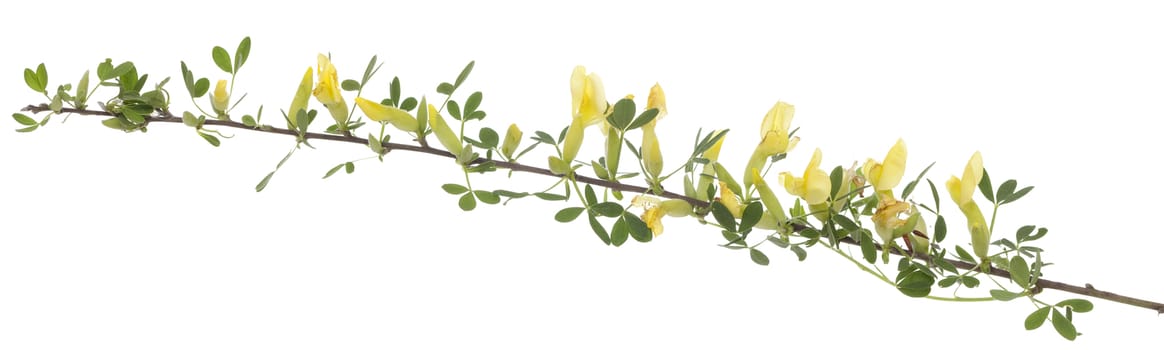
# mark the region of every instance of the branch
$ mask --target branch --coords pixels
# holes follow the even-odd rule
[[[1040,278],[1032,289],[1033,294],[1045,289],[1050,289],[1107,300],[1123,304],[1150,309],[1164,315],[1164,303],[1156,302],[1122,295],[1111,292],[1099,290],[1087,283],[1084,287]],[[649,188],[610,181],[574,174],[574,179],[579,182],[621,191],[641,193],[651,192]],[[299,136],[295,131],[273,127],[267,128],[255,128],[236,121],[208,119],[204,124],[293,136]],[[455,159],[455,155],[445,151],[429,147],[388,142],[383,144],[384,149],[414,152]],[[518,171],[554,177],[563,177],[546,169],[508,161],[492,160],[497,167]],[[307,132],[304,138],[353,143],[363,145],[369,143],[367,139],[354,136]],[[683,200],[697,207],[706,207],[711,203],[664,190],[658,197]],[[182,123],[182,119],[165,111],[159,111],[158,116],[146,116],[146,121],[155,122]],[[115,116],[105,111],[69,108],[61,108],[60,112],[96,116]],[[942,259],[946,262],[964,270],[975,270],[977,266],[960,260]],[[39,113],[52,111],[47,104],[25,106],[21,111]],[[892,248],[890,253],[929,263],[932,259],[926,256],[907,254]],[[987,274],[1010,280],[1010,273],[1000,269],[990,269]],[[858,242],[849,237],[844,237],[839,242],[860,246]],[[472,164],[483,163],[486,159],[476,159]],[[794,230],[799,231],[807,227],[795,225]],[[873,243],[878,250],[883,250],[881,245]]]

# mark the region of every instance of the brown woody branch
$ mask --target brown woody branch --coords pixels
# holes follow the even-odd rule
[[[1164,314],[1164,303],[1135,298],[1097,289],[1087,283],[1084,287],[1040,278],[1032,289],[1036,293],[1044,289],[1052,289],[1111,301],[1123,304],[1145,308]],[[574,174],[573,178],[579,182],[621,191],[641,193],[650,192],[649,188],[610,181]],[[269,133],[298,136],[296,131],[272,127],[257,128],[229,120],[208,119],[203,124],[236,128]],[[421,153],[453,159],[457,157],[449,152],[425,146],[394,143],[383,143],[384,150],[398,150]],[[544,168],[540,168],[513,162],[493,160],[495,167],[554,177],[563,177]],[[307,139],[325,140],[368,145],[367,139],[354,136],[308,132],[303,136]],[[671,192],[665,191],[657,196],[667,198],[684,200],[697,207],[707,207],[709,202]],[[183,123],[182,118],[175,116],[167,111],[160,111],[158,115],[145,117],[148,122]],[[59,112],[83,115],[114,116],[106,111],[68,108],[62,108]],[[976,265],[959,260],[944,259],[947,263],[965,270],[978,269]],[[35,113],[51,111],[47,104],[29,105],[20,110]],[[1000,269],[990,269],[986,274],[1010,279],[1010,273]],[[840,242],[853,245],[860,245],[857,241],[847,237],[840,240]],[[909,257],[930,263],[931,258],[918,255]],[[902,256],[909,256],[899,250],[893,249],[891,253]],[[477,159],[472,163],[477,164],[488,161],[484,159]],[[882,247],[877,245],[878,251]]]

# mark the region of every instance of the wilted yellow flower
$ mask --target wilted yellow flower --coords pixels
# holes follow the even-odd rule
[[[214,91],[211,95],[212,107],[217,114],[221,116],[226,115],[229,102],[229,95],[227,87],[228,83],[226,80],[219,80]]]
[[[632,206],[642,207],[644,211],[641,218],[656,237],[663,233],[662,218],[664,215],[674,217],[680,217],[688,215],[692,211],[692,206],[688,202],[679,199],[661,200],[657,198],[639,195],[632,200]]]
[[[407,112],[398,108],[378,103],[358,96],[355,101],[357,105],[364,114],[374,121],[390,123],[399,130],[407,132],[418,132],[418,123],[417,119]]]
[[[460,154],[462,150],[462,145],[461,138],[454,132],[451,129],[443,118],[432,104],[428,104],[427,108],[428,112],[428,122],[433,132],[445,149],[455,156]]]
[[[894,231],[908,223],[908,216],[912,215],[911,207],[908,203],[899,201],[893,198],[882,197],[874,214],[873,219],[876,231],[884,244],[888,244],[896,238],[894,235]]]
[[[516,124],[511,124],[507,130],[501,148],[502,154],[507,158],[512,159],[513,155],[520,143],[523,134]]]
[[[327,56],[319,54],[317,58],[318,62],[317,70],[319,75],[318,81],[313,93],[317,100],[325,105],[341,130],[346,130],[347,120],[349,111],[346,102],[341,94],[340,85],[335,67]]]
[[[312,94],[313,84],[313,71],[311,67],[308,67],[297,89],[287,115],[289,124],[292,129],[296,128],[298,123],[297,118],[299,111],[307,109],[309,98]]]
[[[988,255],[991,231],[979,207],[973,199],[973,194],[983,176],[983,161],[979,152],[975,152],[965,167],[962,179],[952,175],[945,185],[951,197],[966,217],[968,226],[971,236],[971,243],[976,256],[984,260]]]
[[[817,147],[801,178],[797,178],[789,172],[785,172],[781,173],[779,178],[781,183],[788,193],[803,198],[808,204],[813,205],[821,204],[828,200],[831,190],[831,181],[829,175],[819,168],[822,156],[821,150]]]
[[[761,169],[768,158],[774,155],[790,151],[798,143],[798,138],[789,138],[789,130],[795,109],[793,105],[779,101],[766,114],[761,126],[761,141],[755,149],[748,163],[744,178],[745,186],[751,186],[752,182],[751,168]]]
[[[869,184],[880,194],[887,192],[891,198],[892,196],[891,190],[899,184],[903,176],[906,165],[907,153],[906,147],[903,140],[899,139],[887,154],[882,162],[878,162],[872,159],[868,159],[863,167],[863,172]]]

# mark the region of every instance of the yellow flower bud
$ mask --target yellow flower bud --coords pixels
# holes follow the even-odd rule
[[[407,132],[418,132],[418,123],[417,119],[407,112],[398,108],[381,104],[358,96],[355,101],[360,110],[371,120],[379,122],[386,122],[390,123],[399,130]]]
[[[448,151],[454,155],[459,155],[462,150],[462,145],[461,138],[455,133],[451,129],[433,105],[428,104],[428,122],[432,129],[433,133],[444,147]]]
[[[828,174],[819,168],[822,156],[821,149],[817,148],[806,168],[802,178],[798,178],[787,172],[780,173],[780,181],[783,185],[788,193],[801,197],[810,205],[816,205],[826,202],[831,192],[831,181]]]
[[[219,80],[214,91],[211,95],[212,107],[217,114],[221,116],[226,114],[229,102],[229,94],[227,88],[228,82],[225,80]]]
[[[318,81],[313,93],[317,100],[325,105],[341,130],[346,130],[347,119],[349,111],[346,102],[341,94],[340,86],[336,69],[327,56],[320,54],[317,56],[318,64],[317,70],[319,75]]]
[[[501,147],[501,151],[504,156],[509,159],[512,159],[514,153],[520,143],[522,136],[522,132],[516,124],[511,124],[507,130]]]
[[[313,71],[311,67],[308,67],[297,89],[287,115],[289,124],[292,129],[297,128],[297,116],[299,111],[307,109],[309,98],[312,94],[313,78]]]
[[[583,141],[585,125],[583,119],[579,118],[574,118],[568,128],[563,144],[563,160],[567,163],[571,163],[577,155]]]
[[[642,158],[648,175],[648,179],[657,179],[662,171],[663,163],[660,147],[655,131],[654,125],[645,125],[642,129],[643,133],[642,148]]]
[[[784,222],[788,221],[783,208],[780,202],[766,182],[759,173],[758,169],[753,168],[752,171],[753,172],[752,177],[754,179],[754,183],[759,193],[766,212],[770,216],[779,224],[783,224]]]
[[[658,114],[651,124],[667,115],[667,111],[665,94],[660,85],[657,83],[650,89],[646,109],[658,109]]]
[[[976,152],[968,162],[964,170],[962,180],[952,175],[945,185],[951,197],[966,217],[968,226],[971,236],[971,242],[975,255],[984,260],[988,255],[991,233],[990,229],[980,208],[973,199],[975,190],[983,175],[983,164],[980,152]]]
[[[718,141],[709,148],[702,154],[702,158],[707,159],[709,162],[703,165],[702,173],[699,177],[695,195],[699,200],[708,200],[707,195],[707,190],[711,185],[711,181],[715,174],[714,163],[718,160],[718,156],[723,143],[726,138],[726,135],[719,137]],[[712,133],[720,133],[725,131],[712,130]]]

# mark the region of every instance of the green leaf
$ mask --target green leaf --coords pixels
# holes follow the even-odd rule
[[[611,239],[606,230],[603,226],[599,223],[594,215],[588,215],[589,222],[592,229],[597,236],[607,245],[612,244]]]
[[[1000,204],[1005,204],[1010,203],[1016,201],[1026,195],[1032,190],[1033,190],[1033,186],[1029,186],[1020,190],[1009,196],[1006,200],[1001,202]]]
[[[972,255],[960,246],[955,246],[956,254],[959,259],[971,263],[977,262],[973,255]]]
[[[727,208],[721,203],[717,201],[712,201],[710,207],[711,211],[714,217],[721,227],[729,231],[735,232],[737,228],[735,218]]]
[[[766,239],[770,242],[782,248],[788,248],[790,243],[786,241],[782,238],[778,236],[770,236]]]
[[[974,288],[980,285],[980,280],[974,277],[970,276],[963,276],[962,279],[962,284],[969,288]]]
[[[1092,302],[1084,299],[1068,299],[1060,302],[1056,304],[1056,306],[1063,307],[1070,307],[1074,312],[1085,313],[1093,310],[1094,306]]]
[[[78,104],[78,108],[84,108],[81,106],[79,106],[84,104],[88,97],[89,81],[90,73],[87,69],[79,81],[77,87],[76,94],[74,102]]]
[[[19,113],[15,113],[11,116],[15,119],[15,121],[22,125],[28,126],[37,125],[37,121],[30,117],[26,115]]]
[[[233,73],[230,55],[225,49],[220,46],[215,46],[212,51],[212,58],[217,67],[227,73]]]
[[[451,95],[454,91],[455,89],[453,85],[446,82],[441,82],[438,86],[436,90],[438,93],[446,95]]]
[[[476,200],[472,193],[464,193],[460,198],[458,202],[459,207],[464,211],[469,211],[473,210],[476,206]]]
[[[874,244],[872,236],[866,232],[862,232],[860,239],[860,245],[863,259],[871,264],[875,263],[877,255],[877,250]]]
[[[807,256],[807,252],[799,245],[790,245],[790,250],[795,253],[798,259],[798,261],[803,261],[805,260]]]
[[[331,176],[338,172],[339,170],[345,166],[345,165],[346,164],[342,163],[335,166],[327,171],[327,172],[323,178],[324,179],[326,179]]]
[[[1030,275],[1029,266],[1025,260],[1021,255],[1016,255],[1010,259],[1009,270],[1011,275],[1011,279],[1025,290],[1030,287]]]
[[[653,238],[653,234],[648,226],[637,216],[625,212],[622,217],[630,230],[631,237],[640,242],[650,242]]]
[[[498,204],[500,201],[500,196],[490,191],[480,190],[474,190],[474,195],[482,202],[488,204]]]
[[[551,193],[540,192],[538,193],[534,193],[533,195],[538,198],[543,200],[550,201],[562,201],[568,199],[565,196],[557,194]]]
[[[497,132],[490,128],[486,127],[479,130],[479,137],[480,141],[485,148],[496,148],[498,144],[499,140],[499,136]]]
[[[1073,341],[1078,334],[1072,322],[1056,309],[1052,313],[1052,324],[1057,332],[1065,339]]]
[[[914,190],[916,186],[921,180],[924,176],[932,167],[937,162],[932,162],[918,175],[916,179],[907,184],[907,185],[903,190],[901,197],[903,200],[908,198],[909,196]]]
[[[206,133],[198,132],[199,135],[205,140],[213,146],[215,147],[219,147],[220,145],[220,140],[216,137],[212,135]]]
[[[1016,239],[1020,244],[1030,239],[1031,232],[1032,234],[1037,226],[1031,225],[1027,225],[1019,228],[1016,233]]]
[[[948,276],[937,282],[937,285],[942,288],[947,288],[951,286],[958,281],[958,277],[956,276]]]
[[[645,125],[653,120],[657,117],[659,113],[658,109],[648,109],[640,114],[625,130],[631,130],[639,128]]]
[[[461,109],[459,104],[455,100],[451,100],[446,103],[446,109],[453,118],[459,121],[463,119]]]
[[[41,85],[43,91],[48,85],[48,79],[47,70],[44,64],[42,63],[38,65],[36,72],[36,76]]]
[[[371,77],[377,72],[379,68],[376,64],[378,57],[377,55],[372,56],[367,65],[365,71],[359,84],[360,86],[364,86]]]
[[[411,97],[408,97],[403,100],[400,104],[399,108],[406,111],[410,111],[418,106],[418,102],[415,98]]]
[[[347,162],[344,164],[345,168],[345,172],[348,174],[354,173],[355,167],[353,162]]]
[[[457,77],[455,81],[455,86],[459,87],[467,78],[470,74],[475,64],[475,61],[470,61],[463,69]]]
[[[595,192],[590,184],[587,184],[584,188],[585,199],[587,204],[590,205],[596,204],[598,201]]]
[[[354,80],[350,79],[346,79],[341,82],[341,88],[345,91],[356,91],[361,88],[360,83]]]
[[[108,79],[116,78],[123,76],[132,71],[135,70],[134,64],[128,61],[120,64],[112,69],[109,73],[110,75]],[[106,78],[101,80],[107,80]]]
[[[35,72],[31,69],[24,69],[24,78],[27,86],[34,91],[41,93],[45,93],[46,84],[40,81]],[[40,65],[43,66],[43,64]]]
[[[996,198],[999,202],[1004,203],[1013,195],[1015,190],[1017,186],[1017,181],[1012,179],[1013,180],[1008,180],[1001,184],[999,188],[997,193]]]
[[[618,217],[622,215],[625,209],[618,203],[614,202],[604,202],[592,206],[591,209],[596,213],[603,216],[608,217]]]
[[[448,183],[441,186],[442,189],[447,193],[453,195],[459,195],[469,191],[467,187],[458,184]]]
[[[478,91],[471,94],[467,99],[465,103],[464,110],[465,114],[467,115],[478,110],[482,101],[483,97],[482,92]]]
[[[22,128],[16,129],[16,131],[22,133],[26,133],[31,132],[36,130],[41,126],[39,125],[32,125],[34,126],[30,126]]]
[[[1034,330],[1042,326],[1045,322],[1053,308],[1049,306],[1045,306],[1037,309],[1026,317],[1024,324],[1026,330]]]
[[[938,191],[934,183],[927,178],[926,180],[931,190],[931,192],[934,202],[934,207],[935,205],[934,211],[940,213],[940,199]]]
[[[835,214],[831,217],[834,222],[841,226],[844,231],[850,232],[859,230],[859,226],[849,218],[843,215]]]
[[[611,244],[617,247],[621,245],[626,242],[629,237],[629,229],[624,219],[620,217],[611,228],[610,235]]]
[[[841,166],[837,166],[831,171],[830,176],[830,181],[831,187],[830,198],[836,198],[837,195],[841,188],[844,175],[844,170]]]
[[[755,263],[759,265],[766,266],[769,264],[769,259],[762,251],[755,249],[749,249],[750,259]]]
[[[559,222],[565,223],[570,222],[576,219],[586,208],[580,207],[569,207],[559,210],[555,215],[555,220]]]
[[[627,130],[627,128],[631,123],[634,116],[635,108],[635,104],[633,100],[624,98],[616,102],[610,115],[606,119],[611,125],[620,130]]]
[[[899,291],[908,296],[918,298],[928,296],[931,291],[932,287],[935,282],[933,277],[919,270],[915,270],[908,273],[898,279],[896,286]]]
[[[245,126],[252,127],[252,128],[258,126],[256,121],[253,116],[248,115],[244,115],[242,118],[242,122]],[[370,142],[370,144],[374,144],[374,142]]]
[[[759,222],[764,212],[763,205],[759,202],[752,202],[747,205],[742,212],[741,218],[739,226],[739,230],[741,233],[750,229]]]
[[[257,192],[261,192],[267,185],[275,173],[276,172],[272,171],[263,178],[255,187],[255,191]]]
[[[934,230],[934,238],[936,243],[942,242],[945,238],[947,233],[947,229],[946,222],[943,216],[938,215],[935,223]]]
[[[978,185],[979,189],[984,196],[991,202],[995,202],[995,199],[992,185],[988,173],[984,168],[982,178]]]
[[[251,48],[251,38],[248,36],[244,37],[236,49],[235,53],[234,68],[234,72],[237,72],[244,64],[247,59],[248,59]]]
[[[392,102],[392,106],[400,108],[399,107],[401,90],[399,78],[395,76],[390,84],[390,98]]]
[[[1019,293],[1015,293],[1004,290],[997,289],[993,289],[989,291],[993,298],[1000,301],[1009,301],[1017,298],[1023,295]]]
[[[192,95],[193,98],[199,98],[203,96],[208,92],[210,87],[210,81],[206,78],[201,78],[195,83],[194,88]]]

